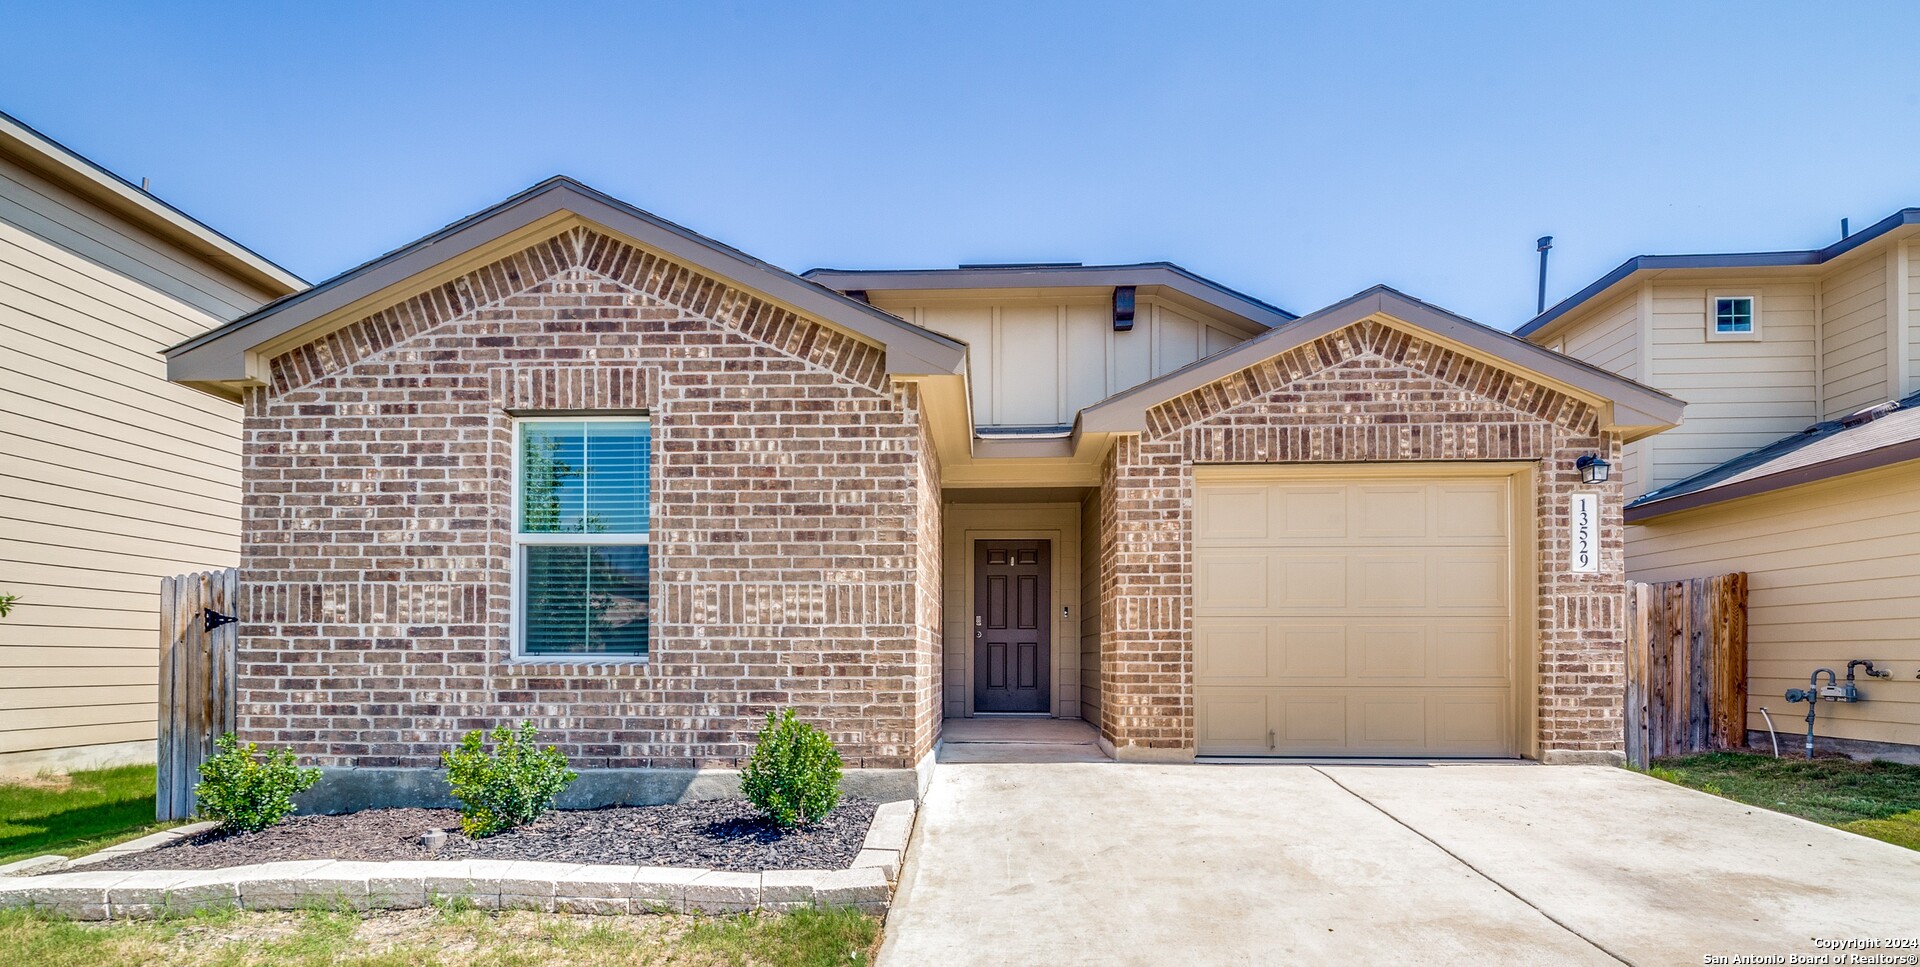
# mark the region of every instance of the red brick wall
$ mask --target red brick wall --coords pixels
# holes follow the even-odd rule
[[[788,704],[828,730],[850,766],[905,767],[930,748],[937,723],[938,611],[938,476],[913,388],[888,383],[880,349],[599,234],[577,228],[272,360],[270,383],[247,398],[243,578],[247,592],[238,686],[242,736],[292,748],[323,766],[429,766],[465,730],[532,719],[583,768],[732,764],[745,755],[767,709]],[[509,661],[512,411],[649,411],[654,432],[652,653],[647,665]]]
[[[1193,750],[1191,544],[1194,463],[1374,462],[1429,460],[1539,461],[1537,496],[1539,738],[1544,758],[1580,757],[1618,751],[1622,742],[1624,555],[1620,484],[1581,485],[1573,462],[1593,452],[1618,461],[1618,436],[1600,431],[1596,412],[1584,403],[1378,323],[1365,321],[1151,409],[1146,433],[1117,441],[1103,471],[1100,539],[1105,549],[1100,730],[1116,747],[1145,755]],[[1602,494],[1602,559],[1598,574],[1566,571],[1567,497],[1578,489]]]

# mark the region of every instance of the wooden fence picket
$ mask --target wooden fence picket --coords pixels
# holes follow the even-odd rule
[[[1712,577],[1651,584],[1629,583],[1627,597],[1625,746],[1629,762],[1645,768],[1654,757],[1717,749],[1740,748],[1745,746],[1747,575],[1736,573]]]
[[[206,612],[237,616],[240,592],[237,568],[162,578],[160,603],[156,817],[162,821],[190,817],[194,808],[193,788],[198,779],[199,765],[214,752],[214,739],[235,728],[237,623],[228,623],[209,632],[206,627]]]

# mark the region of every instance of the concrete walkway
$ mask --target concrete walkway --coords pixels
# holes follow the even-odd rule
[[[942,761],[927,797],[888,925],[881,965],[1380,963],[1699,964],[1705,955],[1823,954],[1813,940],[1920,935],[1920,854],[1610,768],[1518,765],[1132,765],[1052,747],[1001,750],[1000,761]],[[996,758],[975,747],[958,758]]]

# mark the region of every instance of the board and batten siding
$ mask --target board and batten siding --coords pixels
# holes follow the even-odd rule
[[[1825,278],[1822,284],[1822,419],[1833,419],[1888,399],[1888,342],[1887,255],[1868,256]]]
[[[0,775],[153,757],[158,585],[160,577],[238,563],[240,406],[167,381],[161,349],[221,324],[266,299],[107,212],[21,169],[0,162],[0,455],[0,591],[21,597],[11,617],[0,620]]]
[[[1141,298],[1131,332],[1113,331],[1110,296],[912,302],[891,300],[876,291],[873,304],[920,326],[967,341],[975,426],[1059,426],[1071,423],[1081,408],[1248,339],[1228,325],[1155,299]]]
[[[1906,249],[1906,264],[1907,268],[1906,295],[1908,309],[1905,320],[1905,341],[1907,346],[1908,360],[1905,384],[1898,395],[1904,396],[1920,391],[1920,242],[1908,241]]]
[[[1808,675],[1819,666],[1844,674],[1846,661],[1863,657],[1893,668],[1893,679],[1859,679],[1868,700],[1855,704],[1821,703],[1816,734],[1855,740],[1920,745],[1920,683],[1913,670],[1920,665],[1920,486],[1920,465],[1911,462],[1663,517],[1629,528],[1629,568],[1632,581],[1659,582],[1741,571],[1749,574],[1749,730],[1766,728],[1758,708],[1768,707],[1785,748],[1793,748],[1804,729],[1805,706],[1787,705],[1782,696],[1788,687],[1806,687]]]
[[[1653,352],[1648,382],[1687,403],[1684,423],[1656,437],[1649,489],[1666,486],[1799,431],[1819,420],[1814,359],[1815,292],[1812,280],[1759,281],[1734,278],[1710,282],[1653,283]],[[1755,295],[1759,301],[1759,340],[1708,339],[1708,293]]]

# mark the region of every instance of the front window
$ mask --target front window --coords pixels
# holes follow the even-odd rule
[[[1743,336],[1756,334],[1756,308],[1754,296],[1715,296],[1713,301],[1712,333],[1717,336]]]
[[[517,655],[523,656],[643,658],[648,652],[650,473],[650,423],[641,417],[522,419],[517,422],[517,493],[514,540]]]

